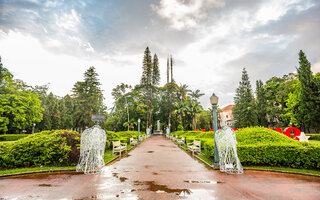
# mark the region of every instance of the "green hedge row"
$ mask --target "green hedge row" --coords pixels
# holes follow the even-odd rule
[[[312,140],[315,140],[320,141],[320,134],[306,134],[308,136],[312,136],[308,139]]]
[[[57,166],[64,165],[69,165],[77,163],[79,156],[79,148],[80,134],[75,132],[64,130],[54,130],[52,131],[45,131],[38,133],[32,134],[27,137],[22,138],[16,141],[10,143],[6,142],[5,143],[1,142],[0,149],[0,168],[24,167],[46,165],[53,165]]]
[[[48,166],[75,165],[78,161],[80,152],[79,148],[81,135],[75,131],[61,130],[54,130],[52,131],[45,131],[33,134],[27,134],[27,136],[15,141],[4,141],[0,142],[0,168],[26,167],[46,165]],[[112,141],[120,140],[125,143],[128,143],[131,136],[137,138],[139,132],[135,131],[129,131],[117,132],[107,131],[106,150],[109,149]],[[146,135],[146,134],[140,131],[140,135]]]
[[[118,141],[119,140],[124,143],[129,143],[131,137],[136,138],[138,137],[138,131],[123,131],[119,132],[107,131],[107,140],[111,141],[110,142],[114,141]],[[142,132],[139,133],[140,138],[142,135],[146,135],[146,133]]]
[[[311,143],[302,143],[275,131],[261,127],[256,127],[252,128],[246,128],[236,131],[237,143],[237,152],[240,160],[243,165],[251,165],[292,167],[297,168],[320,169],[320,145]],[[205,138],[202,132],[197,135],[194,133],[183,133],[179,132],[173,132],[172,135],[176,135],[179,137],[186,137],[186,141],[190,142],[196,139],[201,141],[203,152],[208,158],[214,159],[214,138],[212,134]]]
[[[0,135],[0,141],[14,141],[28,136],[31,134],[6,134],[4,135]]]

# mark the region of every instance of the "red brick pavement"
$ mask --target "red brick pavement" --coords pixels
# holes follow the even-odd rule
[[[152,137],[144,142],[131,152],[124,158],[110,166],[104,168],[103,173],[94,175],[86,175],[70,173],[62,174],[53,174],[31,175],[15,178],[0,179],[0,199],[143,199],[148,200],[157,199],[202,199],[206,200],[213,199],[309,199],[320,199],[320,178],[296,175],[267,172],[262,172],[246,171],[241,175],[231,175],[210,169],[187,154],[166,138],[162,137]]]

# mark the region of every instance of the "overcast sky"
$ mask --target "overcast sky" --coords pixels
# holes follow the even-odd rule
[[[75,82],[83,80],[83,73],[91,66],[95,66],[100,77],[106,105],[110,108],[113,102],[111,91],[117,84],[124,83],[135,85],[139,83],[142,72],[142,61],[144,49],[149,46],[152,54],[156,53],[160,60],[161,86],[166,82],[166,59],[168,54],[172,54],[175,61],[174,70],[174,79],[179,84],[187,84],[191,90],[200,89],[205,95],[200,100],[205,109],[210,106],[209,98],[214,91],[219,98],[220,107],[233,103],[233,97],[240,80],[242,68],[246,66],[253,88],[257,79],[265,81],[274,76],[282,76],[294,71],[298,65],[298,53],[301,48],[311,63],[313,72],[320,72],[320,0],[176,0],[106,0],[96,1],[92,0],[44,1],[38,0],[20,1],[0,0],[0,54],[4,66],[10,70],[17,79],[21,79],[32,86],[50,83],[50,91],[59,96],[69,95]]]

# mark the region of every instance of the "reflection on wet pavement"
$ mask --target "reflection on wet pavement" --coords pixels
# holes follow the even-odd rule
[[[175,199],[279,199],[306,199],[310,200],[315,199],[319,200],[320,192],[320,178],[274,173],[247,171],[242,175],[227,175],[211,169],[200,163],[177,147],[175,144],[163,137],[152,137],[137,147],[130,153],[131,157],[125,157],[109,166],[104,167],[100,174],[90,175],[86,175],[75,173],[53,174],[44,174],[30,175],[19,177],[12,177],[4,179],[0,179],[0,200],[5,199],[76,199],[80,200],[93,199],[114,199],[143,200],[162,199],[166,200]]]

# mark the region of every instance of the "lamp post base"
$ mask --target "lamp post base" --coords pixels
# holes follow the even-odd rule
[[[215,169],[220,169],[220,164],[216,162],[214,164],[213,163],[211,167]]]

